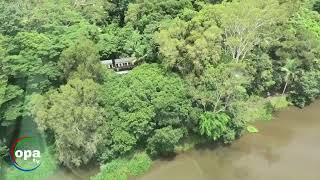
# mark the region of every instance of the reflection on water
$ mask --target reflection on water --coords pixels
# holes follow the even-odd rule
[[[132,179],[139,180],[221,180],[316,180],[320,180],[320,100],[312,105],[304,109],[290,108],[277,114],[273,121],[265,122],[259,122],[255,125],[261,130],[258,134],[247,134],[230,146],[226,147],[212,148],[200,148],[184,154],[178,155],[174,160],[166,161],[162,160],[156,161],[151,171],[143,176]]]

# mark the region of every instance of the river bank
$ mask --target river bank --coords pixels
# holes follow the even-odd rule
[[[320,143],[317,143],[320,136],[320,119],[320,101],[318,100],[311,105],[302,109],[294,107],[289,107],[280,111],[275,113],[272,121],[258,121],[253,124],[259,129],[259,133],[253,134],[247,133],[229,146],[216,146],[212,145],[204,146],[196,146],[188,151],[179,153],[171,159],[163,159],[154,161],[151,169],[143,175],[138,177],[130,177],[130,180],[160,180],[164,179],[171,180],[192,180],[196,179],[203,180],[219,179],[228,180],[263,180],[267,179],[296,180],[306,179],[311,180],[320,180],[320,173],[316,170],[320,165],[320,157],[318,153],[320,150]],[[74,180],[79,179],[85,180],[89,179],[99,171],[98,166],[84,171],[72,171],[61,168],[50,179]]]
[[[320,165],[320,143],[317,142],[320,137],[320,123],[319,119],[320,115],[320,100],[303,109],[299,109],[295,107],[288,108],[276,113],[273,121],[259,121],[254,124],[261,131],[256,134],[246,134],[231,145],[226,147],[205,147],[197,148],[188,152],[180,154],[169,160],[157,160],[150,171],[141,177],[131,178],[133,180],[160,180],[164,179],[171,180],[192,180],[196,179],[201,180],[221,179],[226,180],[262,180],[266,179],[297,180],[305,179],[312,180],[320,180],[320,175],[318,168]]]

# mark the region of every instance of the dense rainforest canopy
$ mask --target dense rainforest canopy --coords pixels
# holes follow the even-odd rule
[[[113,162],[101,169],[108,171],[120,164],[127,164],[118,159],[143,151],[149,154],[133,155],[138,162],[161,156],[166,156],[176,152],[179,146],[190,139],[197,139],[206,142],[230,143],[242,134],[253,120],[270,119],[272,113],[282,101],[301,107],[308,105],[320,95],[320,1],[316,0],[69,0],[23,0],[19,1],[1,0],[0,5],[0,121],[1,129],[11,128],[18,121],[30,116],[44,134],[59,163],[69,167],[83,167],[92,161],[102,164]],[[126,75],[119,75],[101,64],[101,60],[120,58],[135,57],[138,65]],[[120,177],[107,175],[103,172],[93,179],[115,179]],[[5,156],[5,146],[2,146],[0,156]],[[128,168],[133,175],[138,174],[137,170]]]

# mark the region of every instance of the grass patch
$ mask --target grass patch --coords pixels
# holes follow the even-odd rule
[[[244,120],[246,122],[250,122],[258,120],[265,120],[263,121],[271,120],[272,118],[272,116],[273,108],[271,104],[267,99],[256,96],[252,96],[243,106],[244,107],[240,113],[239,113],[237,118]]]
[[[291,103],[287,101],[287,100],[286,96],[276,96],[265,98],[260,97],[256,96],[251,96],[248,101],[245,103],[246,105],[243,109],[238,115],[239,116],[238,118],[243,120],[246,122],[252,122],[257,120],[261,120],[266,121],[271,120],[274,112],[282,109],[287,107],[292,104]]]
[[[101,171],[95,176],[90,179],[92,180],[126,180],[128,179],[128,175],[137,176],[141,175],[145,172],[151,167],[152,161],[150,157],[145,153],[136,153],[130,160],[128,159],[118,159],[114,160],[109,163],[106,164],[101,167]]]
[[[272,106],[275,111],[280,110],[289,106],[292,105],[288,100],[287,102],[287,97],[285,96],[275,96],[270,98],[269,97],[269,102],[270,102]]]

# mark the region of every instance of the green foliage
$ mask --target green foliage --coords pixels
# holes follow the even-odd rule
[[[290,101],[299,106],[305,106],[320,96],[320,37],[318,1],[243,0],[239,1],[201,0],[50,0],[43,1],[28,0],[0,2],[0,126],[11,126],[18,118],[24,118],[30,110],[38,125],[52,139],[59,161],[68,166],[81,166],[92,160],[107,162],[95,179],[127,179],[127,175],[138,175],[150,168],[150,159],[146,154],[134,156],[132,160],[121,159],[139,149],[147,151],[151,155],[167,155],[181,149],[181,142],[193,136],[198,138],[189,144],[191,148],[198,141],[208,140],[230,143],[246,129],[257,131],[246,123],[256,120],[270,120],[275,110],[288,106]],[[100,59],[113,59],[125,57],[136,57],[138,61],[135,68],[127,74],[120,76],[109,70],[104,70],[100,63]],[[31,101],[27,106],[31,93],[39,93],[31,97]],[[39,178],[45,177],[41,172]],[[152,62],[158,64],[145,64]]]
[[[320,17],[319,13],[315,12],[305,8],[298,13],[297,18],[297,22],[301,25],[305,27],[307,29],[316,34],[319,39],[320,37],[320,24],[319,26],[320,21]]]
[[[191,20],[185,21],[178,18],[174,19],[174,20],[162,23],[160,32],[155,34],[155,41],[159,44],[160,48],[159,50],[163,57],[165,67],[169,69],[177,70],[184,74],[193,73],[197,75],[200,75],[208,65],[217,63],[221,53],[221,45],[217,42],[221,42],[221,34],[222,32],[215,22],[211,14],[212,12],[206,9],[201,11],[194,17]]]
[[[320,1],[317,0],[317,2],[316,0],[313,6],[313,10],[318,12],[319,14],[320,12]]]
[[[167,127],[155,130],[155,131],[154,135],[150,138],[148,139],[147,150],[151,155],[166,155],[170,154],[174,152],[174,148],[179,142],[183,136],[184,134],[182,129],[174,129],[170,126],[168,127]]]
[[[5,35],[13,35],[20,31],[21,31],[22,27],[23,27],[22,22],[22,18],[25,14],[26,13],[26,9],[23,7],[21,5],[20,7],[18,2],[10,1],[12,2],[6,1],[1,1],[0,4],[0,19],[1,23],[0,28],[0,34]]]
[[[142,174],[150,169],[152,162],[151,158],[145,153],[138,153],[140,154],[135,154],[128,164],[128,168],[129,174],[133,176],[137,176],[142,175]]]
[[[81,15],[91,23],[104,23],[105,20],[106,22],[106,14],[105,10],[111,5],[111,3],[103,1],[104,0],[86,0],[82,1],[76,0],[72,0],[73,5],[72,7],[76,10],[81,13]]]
[[[212,111],[215,113],[224,112],[229,110],[233,108],[233,104],[246,98],[246,87],[250,80],[246,74],[244,64],[228,63],[230,64],[221,64],[216,67],[211,67],[206,70],[203,75],[198,82],[193,82],[195,88],[191,87],[192,91],[193,98],[198,105],[203,108],[204,111]]]
[[[149,62],[154,62],[158,60],[158,47],[154,39],[154,34],[158,29],[161,23],[160,22],[165,20],[172,19],[176,17],[186,9],[192,9],[193,5],[191,0],[164,0],[160,1],[156,0],[139,0],[128,5],[128,10],[125,16],[125,20],[128,25],[132,26],[141,33],[143,34],[143,41],[146,42],[146,47],[147,45],[146,51],[144,55],[144,59]]]
[[[265,98],[260,97],[256,96],[251,96],[248,100],[241,102],[236,106],[234,114],[236,114],[236,115],[235,119],[239,121],[250,122],[251,122],[259,120],[267,121],[272,119],[272,113],[275,111],[282,109],[291,105],[287,100],[287,96],[277,96]]]
[[[55,80],[59,73],[58,73],[57,69],[56,64],[59,54],[59,50],[54,44],[54,39],[44,34],[33,32],[19,32],[15,37],[11,39],[6,42],[7,48],[7,57],[3,60],[4,65],[4,69],[7,74],[14,77],[11,81],[12,83],[17,84],[23,89],[27,88],[26,86],[37,88],[44,90],[48,88],[51,84],[51,80]],[[29,80],[28,83],[25,81]]]
[[[123,28],[121,28],[116,25],[113,24],[108,26],[103,30],[103,33],[99,36],[99,40],[98,45],[100,53],[104,60],[105,59],[113,59],[121,57],[132,57],[130,56],[140,57],[144,55],[145,51],[145,46],[143,41],[142,40],[142,36],[130,26],[127,26]]]
[[[7,156],[9,152],[9,148],[5,145],[6,143],[5,138],[4,140],[0,140],[1,145],[0,148],[0,163],[2,164],[4,157],[6,157]]]
[[[302,107],[309,103],[319,95],[317,92],[318,85],[317,74],[320,68],[319,63],[320,54],[319,37],[317,29],[319,29],[316,22],[319,17],[318,15],[303,6],[300,11],[295,15],[291,24],[290,23],[291,28],[286,35],[285,41],[280,43],[280,48],[276,51],[276,55],[279,56],[283,63],[282,67],[290,66],[290,63],[288,63],[287,59],[295,59],[294,63],[290,71],[286,71],[289,76],[285,76],[282,78],[284,82],[283,84],[289,82],[285,80],[289,78],[291,81],[289,88],[288,95],[289,93],[288,99],[296,105]]]
[[[145,153],[138,153],[134,155],[132,159],[117,159],[110,162],[102,166],[101,169],[100,173],[95,176],[90,179],[92,180],[127,180],[129,174],[133,176],[138,176],[145,172],[150,168],[151,164],[151,160],[149,156]]]
[[[199,134],[191,133],[193,134],[188,134],[190,135],[181,140],[179,144],[175,146],[175,153],[187,152],[193,149],[199,144],[203,144],[207,143],[207,139],[204,137],[199,135]]]
[[[87,22],[81,22],[76,24],[68,26],[64,26],[58,29],[52,36],[58,37],[57,38],[57,46],[63,49],[70,47],[79,42],[79,39],[91,39],[89,40],[97,41],[99,35],[101,30],[100,28],[94,25],[92,25]]]
[[[281,68],[282,71],[285,72],[285,79],[284,77],[285,84],[282,94],[283,96],[286,91],[287,86],[289,82],[289,81],[297,79],[296,78],[297,71],[299,64],[298,65],[297,60],[292,59],[288,59],[285,64],[284,67]]]
[[[216,14],[216,18],[219,23],[221,23],[220,27],[224,32],[224,45],[234,61],[237,62],[246,58],[246,57],[255,46],[260,44],[262,40],[268,36],[267,31],[271,30],[271,27],[277,23],[279,23],[283,20],[281,19],[286,17],[286,9],[280,5],[278,0],[245,0],[241,1],[236,1],[228,2],[217,5],[213,12],[211,13]]]
[[[124,77],[115,77],[111,74],[107,75],[105,81],[105,95],[106,111],[110,116],[111,121],[112,137],[118,137],[118,134],[126,134],[122,142],[113,138],[112,142],[107,147],[112,147],[107,151],[102,151],[102,159],[109,159],[112,157],[123,154],[129,151],[137,144],[132,142],[140,142],[144,146],[149,138],[153,138],[154,145],[155,144],[162,142],[154,139],[160,135],[154,136],[155,130],[171,126],[177,128],[184,127],[192,124],[189,114],[191,107],[191,103],[187,96],[187,90],[182,79],[175,75],[170,73],[167,74],[162,68],[155,64],[146,64],[138,67]],[[126,144],[126,149],[118,149],[125,144]],[[176,129],[172,132],[176,133]],[[171,143],[169,147],[172,149]],[[161,147],[165,149],[168,147]]]
[[[320,71],[313,71],[311,72],[306,72],[294,85],[294,91],[290,91],[290,98],[294,103],[300,107],[304,107],[304,106],[309,104],[313,101],[318,97],[320,96]]]
[[[278,110],[285,108],[291,105],[290,101],[289,103],[286,96],[276,96],[274,97],[269,98],[269,100],[272,106],[275,111]]]
[[[157,23],[164,19],[168,19],[176,17],[183,9],[188,8],[192,8],[192,1],[190,0],[166,0],[162,1],[154,0],[139,0],[135,3],[133,3],[129,5],[128,10],[126,14],[126,23],[131,24],[142,33],[145,29],[149,29],[148,30],[153,27],[151,26],[156,26]]]
[[[57,0],[59,1],[51,0],[47,0],[40,3],[32,3],[33,6],[31,12],[30,10],[29,15],[24,17],[23,22],[25,29],[30,30],[35,30],[39,32],[48,32],[52,33],[66,26],[70,26],[78,23],[85,20],[81,15],[81,13],[76,11],[68,0]]]
[[[227,124],[229,123],[230,119],[231,118],[227,115],[223,113],[217,114],[210,112],[205,112],[201,117],[199,127],[201,135],[206,135],[209,139],[214,140],[214,141],[220,139],[223,134],[227,132]]]
[[[1,125],[8,125],[9,122],[13,122],[17,119],[16,118],[22,115],[22,103],[20,99],[23,95],[23,90],[16,86],[8,84],[8,80],[6,76],[2,75],[1,77],[0,75],[0,119]]]
[[[97,81],[102,80],[102,66],[99,59],[98,52],[96,49],[95,44],[89,40],[85,39],[80,39],[77,43],[70,47],[64,50],[61,55],[58,65],[59,69],[62,71],[62,77],[67,80],[76,77],[82,79],[93,79]]]
[[[250,82],[250,87],[247,91],[252,94],[263,95],[270,93],[270,92],[276,83],[274,76],[275,70],[273,66],[273,61],[268,54],[264,53],[261,49],[257,49],[251,56],[250,60],[248,63],[248,74],[252,77],[253,77],[251,84]]]
[[[248,125],[247,127],[247,131],[250,133],[258,133],[259,131],[257,128],[252,125]]]
[[[128,171],[126,167],[126,164],[129,163],[125,160],[116,159],[105,165],[101,167],[101,172],[95,176],[90,179],[93,180],[127,180],[127,177]]]
[[[249,122],[250,122],[258,120],[270,120],[272,119],[272,115],[273,109],[272,104],[266,99],[256,96],[251,96],[248,100],[241,102],[236,106],[234,114],[236,114],[235,120],[236,119],[240,121]]]
[[[99,131],[99,128],[104,128],[104,132],[108,130],[104,127],[105,121],[105,114],[101,105],[103,104],[102,97],[102,87],[91,80],[86,79],[82,80],[78,79],[73,79],[68,82],[68,84],[61,86],[58,90],[50,91],[43,96],[39,95],[34,96],[29,105],[32,113],[40,129],[53,132],[55,140],[55,144],[59,161],[68,166],[79,166],[86,163],[94,157],[97,151],[97,147],[103,140],[103,133]]]

